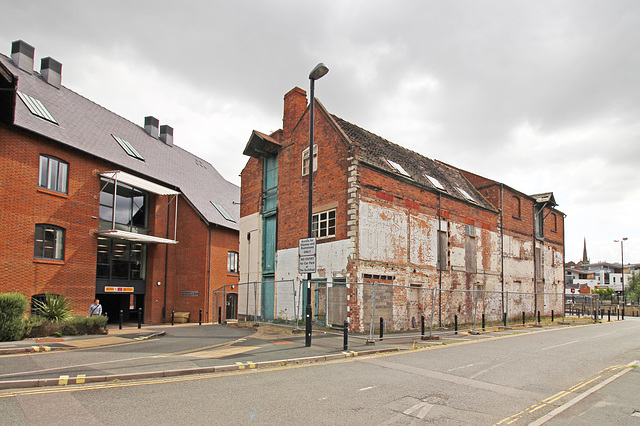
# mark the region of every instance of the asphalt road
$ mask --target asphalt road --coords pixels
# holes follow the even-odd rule
[[[503,338],[477,340],[390,355],[349,358],[342,361],[150,380],[0,392],[0,411],[2,424],[239,424],[410,424],[428,422],[440,424],[531,424],[543,420],[550,424],[640,424],[640,370],[632,365],[640,360],[640,320],[631,318],[622,322],[556,329],[537,333],[512,334]]]

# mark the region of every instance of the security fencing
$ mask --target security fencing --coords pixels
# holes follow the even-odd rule
[[[334,280],[313,279],[310,284],[313,326],[327,333],[340,332],[347,320],[351,337],[370,340],[414,337],[425,338],[462,331],[474,331],[489,328],[537,324],[542,322],[565,320],[565,315],[578,318],[587,316],[602,317],[598,295],[586,295],[580,302],[580,310],[572,309],[564,293],[539,293],[486,290],[480,284],[471,290],[431,288],[416,284],[402,285],[376,282],[356,283]],[[214,294],[216,310],[214,318],[220,321],[235,319],[241,321],[278,324],[295,328],[304,328],[304,314],[307,301],[307,280],[252,281],[223,287]],[[237,295],[235,301],[230,300],[229,294]]]

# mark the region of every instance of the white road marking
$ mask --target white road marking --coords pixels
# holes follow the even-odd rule
[[[576,404],[588,396],[594,393],[613,381],[632,370],[634,366],[638,364],[640,361],[636,360],[628,364],[626,369],[584,392],[536,421],[529,424],[529,426],[539,426],[545,423],[572,406]]]
[[[430,410],[433,406],[433,405],[425,402],[421,402],[409,408],[403,412],[403,414],[412,416],[420,419],[424,419]],[[418,414],[413,414],[416,413]]]
[[[546,350],[551,349],[564,346],[567,345],[569,345],[580,342],[577,340],[575,341],[573,341],[560,344],[548,347],[543,348],[539,349],[543,351]]]
[[[366,387],[359,389],[360,392],[370,390],[375,388],[377,386],[368,386],[370,387]]]

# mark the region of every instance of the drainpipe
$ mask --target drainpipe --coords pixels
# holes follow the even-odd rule
[[[439,327],[442,327],[442,320],[441,316],[442,306],[441,304],[442,300],[441,296],[442,292],[442,271],[443,265],[440,264],[438,269],[439,277],[439,284],[438,313],[438,317]],[[441,211],[441,194],[439,191],[438,220],[438,245],[440,245],[441,222],[442,218]],[[442,257],[441,253],[438,253],[439,256],[438,263],[441,261]],[[441,251],[445,249],[445,246],[440,248]]]
[[[206,302],[206,317],[208,322],[209,317],[209,313],[211,309],[211,301],[212,301],[210,289],[211,267],[211,253],[212,231],[211,224],[209,227],[208,250],[207,248],[208,253],[207,264],[207,280],[206,299],[205,304]],[[214,227],[216,226],[214,223]]]
[[[164,283],[164,303],[162,311],[162,322],[165,323],[166,319],[167,297],[167,289],[168,285],[167,281],[168,275],[168,263],[169,245],[165,243],[165,260]],[[166,234],[166,238],[169,239],[170,225],[170,208],[167,208],[167,216],[166,223],[167,221]],[[170,205],[171,199],[169,195],[169,203]]]
[[[502,182],[500,185],[500,223],[501,245],[501,286],[502,308],[502,313],[506,312],[505,309],[504,290],[505,292],[504,271],[504,203],[504,185]]]

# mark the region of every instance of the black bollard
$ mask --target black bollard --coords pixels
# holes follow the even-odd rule
[[[343,350],[348,350],[348,320],[346,320],[344,321],[343,340]]]
[[[203,311],[201,308],[199,311],[199,324],[201,327],[202,323],[202,315]]]
[[[218,310],[218,324],[222,324],[222,307],[219,307]]]
[[[458,332],[458,316],[456,315],[454,315],[454,327],[455,333],[457,336]]]
[[[522,324],[524,327],[526,323],[525,312],[522,312]]]
[[[537,314],[537,321],[539,325],[540,323],[540,311],[538,311]]]
[[[621,319],[624,320],[625,313],[625,309],[623,305],[621,312]]]
[[[485,313],[483,313],[482,316],[482,330],[485,331]]]
[[[424,337],[425,335],[425,317],[423,314],[421,317],[421,336]]]
[[[612,321],[611,320],[611,309],[609,308],[607,312],[608,318],[608,322]]]
[[[119,327],[120,331],[122,329],[123,321],[123,310],[120,310],[119,313]]]
[[[142,308],[138,308],[138,329],[141,329],[142,319]]]
[[[553,324],[554,320],[554,310],[552,310],[551,313],[551,321]]]
[[[171,316],[171,326],[174,326],[174,323],[175,311],[172,311]]]
[[[505,311],[503,314],[503,324],[505,328],[507,325],[507,314]]]
[[[383,317],[380,317],[380,338],[381,342],[383,338],[384,322]]]

